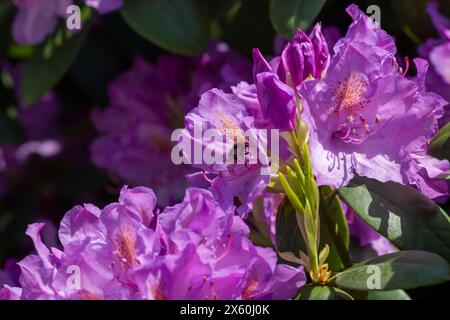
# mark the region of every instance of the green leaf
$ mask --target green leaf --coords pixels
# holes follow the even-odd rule
[[[297,257],[299,250],[306,252],[306,247],[303,240],[300,230],[298,226],[296,217],[296,213],[294,209],[288,199],[286,198],[280,206],[277,214],[276,221],[276,234],[277,248],[279,252],[292,252]]]
[[[272,0],[270,4],[270,17],[274,27],[279,34],[286,38],[290,38],[297,29],[299,28],[305,31],[307,30],[319,13],[326,1],[327,0]]]
[[[424,286],[436,285],[450,280],[450,269],[448,263],[438,255],[424,251],[402,251],[390,254],[373,258],[357,264],[336,275],[330,283],[347,290],[357,290],[366,291],[370,289],[368,284],[378,284],[373,279],[379,275],[379,290],[411,289]]]
[[[121,14],[130,27],[143,37],[148,40],[167,50],[186,55],[198,55],[205,51],[208,45],[209,31],[209,19],[207,11],[200,0],[192,0],[188,1],[184,0],[127,0]]]
[[[384,183],[372,179],[361,177],[355,177],[348,186],[339,190],[340,194],[351,208],[374,229],[387,238],[396,246],[403,250],[423,250],[436,253],[450,261],[450,218],[440,207],[412,187],[392,182]]]
[[[350,239],[348,227],[344,211],[343,210],[339,199],[336,195],[332,200],[328,202],[328,198],[333,192],[332,188],[328,186],[324,186],[320,188],[320,204],[319,208],[320,218],[320,233],[321,241],[320,248],[321,248],[328,244],[330,248],[330,254],[327,261],[331,270],[336,271],[340,270],[344,268],[344,263],[341,259],[336,245],[336,241],[340,241],[342,247],[341,250],[348,250]],[[347,263],[350,261],[344,261]]]
[[[367,300],[411,300],[411,299],[407,293],[404,290],[398,289],[397,290],[383,291],[370,290],[368,295]]]
[[[6,114],[4,112],[0,112],[0,144],[8,144],[17,143],[25,137],[25,133],[22,127],[16,120],[11,118]]]
[[[442,159],[445,159],[450,160],[450,122],[449,122],[435,135],[430,144],[429,149],[429,153],[435,157]]]
[[[340,289],[332,287],[308,284],[302,287],[301,287],[295,300],[354,300],[351,295]]]
[[[76,34],[71,34],[70,38],[65,38],[59,46],[55,45],[56,38],[51,38],[37,48],[34,52],[32,57],[26,64],[22,79],[21,94],[22,101],[27,107],[39,101],[40,99],[48,90],[53,88],[68,70],[75,59],[79,51],[83,44],[88,33],[89,27],[85,26],[81,32]]]

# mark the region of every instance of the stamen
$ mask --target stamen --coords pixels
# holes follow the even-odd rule
[[[127,269],[138,266],[140,264],[137,258],[136,250],[135,245],[135,241],[136,241],[134,232],[129,228],[125,227],[121,227],[116,230],[115,236],[113,241],[116,246],[117,250],[117,254],[120,261],[121,261],[121,265],[123,269]]]
[[[405,65],[405,69],[402,74],[402,76],[404,76],[408,73],[410,66],[410,60],[408,56],[406,56],[404,57]]]
[[[214,182],[213,181],[213,180],[207,177],[207,174],[205,170],[202,170],[202,175],[205,180],[210,183]]]

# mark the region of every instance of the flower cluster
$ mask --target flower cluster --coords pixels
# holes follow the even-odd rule
[[[277,254],[270,249],[255,246],[247,238],[249,231],[243,220],[230,211],[223,211],[210,192],[202,189],[189,188],[182,202],[161,212],[155,210],[156,197],[152,190],[142,187],[131,189],[124,187],[121,192],[118,203],[112,203],[101,210],[90,204],[75,207],[63,217],[58,233],[63,248],[47,247],[41,239],[42,222],[28,226],[27,234],[33,240],[37,255],[29,255],[17,264],[21,267],[20,288],[5,285],[0,291],[0,297],[12,299],[283,299],[291,298],[297,290],[306,280],[302,268],[296,268],[277,263]]]
[[[427,61],[416,59],[417,76],[412,79],[405,76],[395,60],[396,50],[393,38],[377,26],[354,5],[347,10],[354,20],[346,35],[335,46],[329,69],[323,80],[314,80],[303,83],[300,90],[304,105],[303,116],[310,130],[310,147],[314,170],[319,184],[341,187],[346,185],[355,174],[372,178],[382,181],[391,181],[413,185],[431,198],[435,198],[448,193],[448,182],[437,180],[450,169],[448,161],[439,161],[428,156],[426,152],[429,141],[438,129],[438,120],[443,116],[443,107],[448,103],[436,94],[428,92],[424,83],[428,67]]]
[[[92,121],[102,135],[93,142],[91,148],[92,160],[96,165],[117,175],[127,183],[136,186],[143,185],[155,189],[158,196],[158,203],[163,206],[181,199],[187,186],[185,175],[191,171],[185,166],[176,166],[171,160],[171,151],[173,144],[171,140],[172,131],[183,125],[184,114],[196,106],[201,95],[208,90],[217,87],[225,90],[241,79],[250,78],[250,65],[246,60],[223,43],[212,43],[209,50],[198,59],[167,55],[160,57],[156,65],[149,65],[141,57],[136,58],[130,71],[122,75],[109,85],[110,106],[103,110],[93,110]]]

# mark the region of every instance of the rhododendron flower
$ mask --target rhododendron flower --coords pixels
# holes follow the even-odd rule
[[[215,86],[225,88],[241,79],[248,79],[251,73],[249,63],[223,43],[213,43],[208,51],[199,59],[194,59],[168,55],[160,57],[156,65],[150,65],[141,58],[136,58],[132,69],[118,78],[109,87],[111,105],[102,111],[95,110],[92,115],[93,122],[102,135],[94,141],[91,147],[92,160],[97,166],[104,168],[133,185],[144,185],[154,188],[157,192],[159,204],[164,206],[181,198],[187,185],[185,175],[190,172],[190,167],[172,164],[171,155],[172,144],[171,139],[172,131],[183,126],[183,115],[197,105],[201,94]]]
[[[440,38],[427,40],[418,49],[420,55],[424,58],[430,61],[432,67],[428,74],[427,73],[426,83],[429,89],[437,93],[450,102],[450,66],[450,20],[439,13],[438,8],[438,3],[432,1],[427,4],[427,11],[431,18],[433,23],[440,34]],[[450,120],[450,107],[448,104],[445,109],[445,114],[440,123],[442,126]]]
[[[253,76],[261,113],[267,120],[269,128],[277,128],[284,131],[291,130],[295,127],[296,115],[295,93],[296,87],[309,77],[316,78],[320,78],[327,67],[329,62],[329,57],[328,46],[321,32],[321,24],[317,24],[312,31],[309,37],[301,30],[297,31],[290,42],[285,46],[280,57],[276,57],[269,64],[258,49],[253,49]]]
[[[33,44],[37,44],[41,42],[49,35],[53,32],[60,18],[65,17],[67,8],[74,1],[70,0],[15,0],[14,3],[19,10],[14,20],[12,28],[12,34],[14,39],[17,43],[26,45]]]
[[[32,45],[41,43],[48,36],[53,33],[58,23],[59,19],[67,17],[67,8],[73,4],[73,0],[12,0],[18,9],[18,12],[14,20],[12,31],[13,38],[17,43],[27,45]],[[120,9],[123,5],[123,0],[84,0],[86,5],[96,9],[101,14],[105,14]]]
[[[22,271],[19,281],[21,287],[4,286],[0,293],[1,299],[105,299],[290,299],[306,280],[302,268],[296,268],[285,265],[277,265],[277,256],[271,249],[258,247],[252,244],[248,237],[249,231],[242,219],[234,215],[234,210],[224,211],[209,191],[193,188],[187,190],[184,201],[159,213],[155,210],[156,198],[152,190],[142,187],[131,189],[124,187],[121,192],[119,202],[108,205],[102,210],[92,205],[77,206],[68,212],[61,222],[59,236],[63,249],[45,246],[41,239],[42,222],[28,226],[27,233],[33,240],[37,255],[28,256],[18,263]]]
[[[185,126],[186,130],[184,139],[189,139],[192,143],[193,150],[183,150],[185,158],[189,158],[191,163],[203,170],[203,175],[206,180],[211,183],[211,187],[222,204],[225,208],[234,205],[234,197],[239,197],[242,205],[237,210],[244,215],[251,209],[251,204],[255,197],[267,184],[270,176],[261,174],[261,170],[265,167],[270,167],[266,149],[268,136],[260,136],[254,125],[254,119],[247,112],[245,107],[234,94],[227,94],[220,90],[214,89],[202,95],[199,106],[188,113],[185,119]],[[195,160],[196,145],[200,147],[201,161],[197,164]],[[204,159],[207,154],[211,154],[211,159]]]
[[[418,59],[418,79],[408,79],[399,72],[395,59],[395,45],[393,39],[377,26],[353,4],[347,10],[354,20],[348,31],[347,35],[336,44],[333,57],[328,71],[324,79],[305,82],[300,90],[304,103],[304,117],[309,126],[311,157],[318,183],[340,187],[348,183],[355,173],[385,182],[389,180],[406,184],[413,183],[407,176],[408,164],[411,159],[411,153],[418,149],[437,131],[437,121],[442,115],[442,108],[446,103],[440,96],[426,91],[420,82],[426,70]]]

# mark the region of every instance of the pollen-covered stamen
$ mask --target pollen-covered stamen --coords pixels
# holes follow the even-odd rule
[[[220,125],[219,129],[223,134],[228,135],[231,140],[241,144],[245,143],[245,137],[242,129],[231,119],[226,115],[222,112],[219,116]]]
[[[377,115],[374,119],[374,123],[371,127],[366,120],[361,114],[358,116],[359,121],[354,121],[354,118],[351,116],[348,117],[346,122],[341,125],[335,132],[334,135],[339,138],[343,141],[347,143],[359,144],[363,142],[378,129],[378,127],[380,120]]]
[[[218,248],[215,246],[214,245],[213,251],[215,252],[217,261],[221,260],[221,259],[227,255],[231,248],[232,242],[231,236],[229,233],[227,236],[227,242],[223,244],[222,244],[220,248]],[[219,239],[218,239],[219,241],[221,240]],[[220,255],[217,254],[221,253],[220,254]]]
[[[380,118],[376,115],[373,120],[373,124],[370,125],[363,114],[367,114],[367,110],[370,104],[370,99],[366,98],[369,82],[363,74],[354,72],[344,78],[344,80],[338,82],[333,92],[332,105],[329,109],[329,117],[335,117],[338,124],[334,134],[334,136],[347,143],[360,144],[376,131],[380,122]]]
[[[254,294],[258,292],[259,283],[260,283],[255,276],[253,271],[252,271],[250,276],[245,285],[242,292],[242,299],[247,300],[251,298]]]
[[[117,255],[120,261],[122,269],[126,270],[137,266],[140,264],[137,258],[136,245],[136,236],[134,232],[128,227],[120,227],[116,230],[113,241],[117,249]]]
[[[410,61],[408,56],[407,56],[404,58],[405,62],[405,66],[404,70],[402,74],[404,76],[406,76],[407,72],[408,73],[410,66]]]

